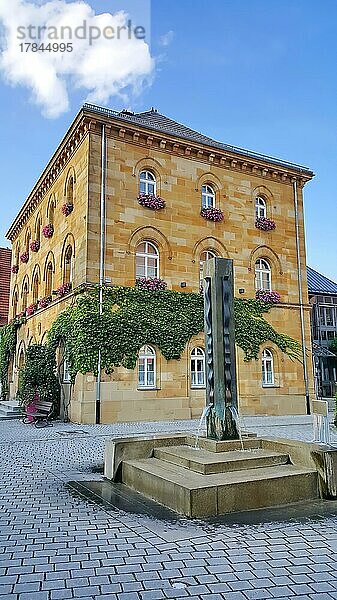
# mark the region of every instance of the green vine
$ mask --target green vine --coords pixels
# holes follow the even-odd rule
[[[273,308],[273,304],[262,302],[264,301],[249,299],[236,299],[234,301],[235,331],[235,339],[236,343],[244,352],[244,360],[248,361],[259,358],[260,348],[263,343],[270,342],[274,343],[278,348],[292,359],[301,360],[301,346],[298,341],[285,334],[279,333],[266,320],[263,315],[269,312]]]
[[[55,353],[48,345],[32,345],[27,348],[25,363],[22,369],[20,369],[17,397],[21,406],[26,406],[39,400],[53,403],[56,415],[58,412],[58,407],[60,399],[60,385],[57,376],[55,375],[56,367]]]
[[[191,337],[203,331],[203,298],[200,294],[169,291],[150,292],[133,288],[116,287],[103,289],[103,312],[100,316],[97,289],[85,292],[77,296],[74,305],[59,314],[48,333],[48,342],[54,353],[59,345],[63,345],[72,380],[74,381],[77,373],[97,373],[98,354],[101,350],[101,366],[110,374],[115,367],[122,366],[131,369],[135,368],[140,348],[147,343],[156,345],[166,359],[179,359]],[[258,358],[261,345],[267,341],[271,341],[292,358],[299,359],[301,347],[298,342],[287,336],[278,332],[264,319],[263,314],[271,311],[272,305],[256,300],[235,299],[234,303],[236,343],[244,352],[244,357],[247,361]]]
[[[17,340],[17,329],[25,322],[25,318],[18,318],[0,328],[0,372],[1,394],[1,399],[6,399],[9,391],[8,373],[10,361],[15,352]]]

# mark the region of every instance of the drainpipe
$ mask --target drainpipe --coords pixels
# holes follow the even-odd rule
[[[306,347],[305,336],[304,319],[303,296],[302,277],[302,273],[300,249],[299,223],[298,206],[297,181],[295,178],[293,181],[294,202],[295,214],[296,241],[297,259],[298,281],[298,290],[300,310],[301,333],[302,347],[303,371],[305,385],[306,407],[307,414],[311,414],[310,405],[309,389],[308,378],[308,374],[306,356]]]
[[[103,311],[103,291],[105,268],[105,253],[106,221],[106,144],[105,125],[102,123],[101,154],[101,182],[100,205],[100,261],[99,284],[99,314],[102,315]],[[101,351],[99,348],[97,370],[96,393],[96,424],[100,424],[101,408]]]

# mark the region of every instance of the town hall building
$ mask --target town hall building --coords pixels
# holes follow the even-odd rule
[[[19,368],[24,364],[27,347],[33,343],[44,343],[49,329],[59,313],[74,301],[74,293],[85,284],[98,284],[100,275],[102,234],[101,218],[104,218],[104,284],[109,285],[134,286],[136,278],[154,278],[166,281],[167,289],[200,293],[202,262],[212,257],[233,258],[236,296],[254,299],[257,291],[275,293],[276,303],[266,318],[277,330],[298,340],[302,346],[306,364],[292,360],[271,343],[264,343],[259,360],[244,362],[242,350],[237,349],[237,368],[239,407],[242,414],[300,414],[308,411],[308,401],[313,395],[310,319],[307,284],[303,202],[303,187],[314,175],[308,168],[218,142],[170,119],[153,109],[142,113],[120,112],[87,104],[82,107],[9,229],[7,236],[12,244],[10,318],[25,313],[27,322],[19,328],[17,349],[10,373],[10,398],[16,395]],[[186,419],[199,416],[205,401],[205,363],[204,338],[202,332],[189,341],[180,359],[167,361],[153,344],[141,347],[136,369],[116,368],[112,374],[102,374],[100,420],[104,423],[145,420]],[[72,422],[95,423],[96,383],[94,374],[78,374],[70,395],[67,365],[62,365],[63,383],[69,402],[69,414]]]

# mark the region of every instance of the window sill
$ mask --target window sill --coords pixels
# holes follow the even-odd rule
[[[275,384],[262,384],[262,388],[268,388],[266,389],[273,388],[280,388],[281,386],[277,384],[273,383]]]
[[[191,389],[206,389],[206,386],[204,385],[191,385]]]
[[[160,391],[161,389],[162,388],[154,387],[140,386],[142,387],[137,387],[137,391]]]

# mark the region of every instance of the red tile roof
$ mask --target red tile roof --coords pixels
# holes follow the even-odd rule
[[[4,248],[0,248],[0,325],[4,325],[8,322],[9,302],[10,289],[11,267],[11,250]]]

